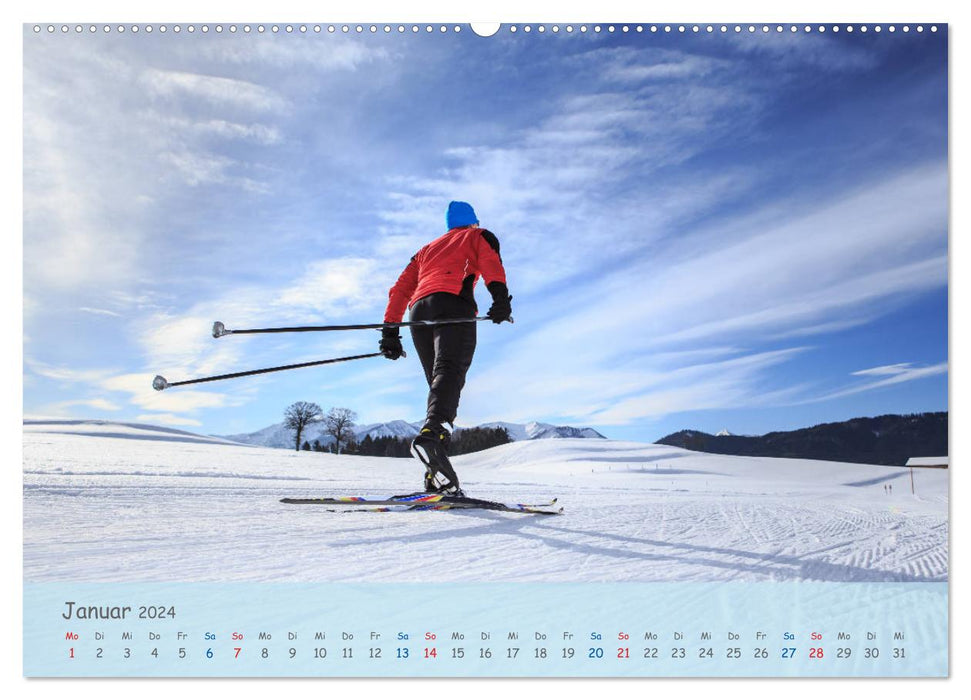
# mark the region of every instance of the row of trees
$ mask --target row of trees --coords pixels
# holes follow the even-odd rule
[[[344,443],[341,453],[367,456],[410,457],[410,440],[387,436],[385,437],[373,438],[369,435],[359,442],[352,439]],[[337,453],[336,442],[325,445],[318,440],[312,442],[306,441],[300,446],[302,450],[311,451]]]
[[[503,428],[490,429],[486,428],[471,428],[461,430],[454,433],[448,448],[449,455],[465,454],[479,451],[510,442],[508,432]],[[368,434],[360,442],[350,444],[346,450],[346,454],[355,454],[371,456],[402,457],[410,457],[411,438],[404,438],[389,436],[373,438]]]
[[[369,456],[409,457],[411,439],[388,436],[373,438],[368,434],[358,443],[352,430],[358,415],[348,408],[332,408],[326,413],[315,403],[301,401],[290,405],[285,412],[285,426],[295,432],[295,449]],[[475,452],[510,442],[508,432],[503,428],[469,428],[453,433],[448,451],[451,456]],[[302,438],[308,426],[323,422],[326,434],[334,439],[333,444],[323,445],[318,438],[311,442]]]

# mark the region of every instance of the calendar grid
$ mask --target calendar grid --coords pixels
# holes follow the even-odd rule
[[[25,589],[25,676],[320,676],[324,677],[577,676],[753,677],[768,676],[890,677],[947,676],[947,584],[604,584],[129,584],[26,584]],[[435,601],[441,594],[459,602],[444,611]]]

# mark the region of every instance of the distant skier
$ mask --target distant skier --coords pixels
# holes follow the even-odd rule
[[[389,299],[384,318],[385,323],[400,323],[407,306],[412,321],[476,317],[477,312],[473,288],[481,275],[494,301],[486,315],[497,324],[511,319],[511,299],[501,258],[499,241],[493,233],[481,227],[473,207],[466,202],[451,201],[446,212],[447,232],[423,247],[414,255],[389,292]],[[412,443],[411,451],[425,466],[424,488],[426,492],[437,492],[462,496],[458,478],[447,456],[447,450],[461,394],[476,346],[476,322],[411,327],[412,339],[424,370],[429,388],[425,423]],[[404,354],[398,327],[384,326],[379,347],[385,358],[396,360]]]

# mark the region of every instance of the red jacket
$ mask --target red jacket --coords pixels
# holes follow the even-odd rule
[[[446,292],[467,298],[474,303],[473,290],[479,276],[483,277],[487,285],[493,282],[506,283],[505,273],[499,252],[499,244],[494,234],[487,230],[476,226],[455,228],[423,247],[411,260],[389,292],[389,299],[383,322],[396,323],[402,320],[405,310],[421,298],[437,292]]]

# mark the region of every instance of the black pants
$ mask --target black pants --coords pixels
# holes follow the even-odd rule
[[[465,382],[466,374],[471,364],[476,346],[476,322],[454,324],[411,327],[413,341],[424,370],[429,387],[427,407],[427,419],[441,423],[455,421],[461,392]],[[475,318],[476,307],[467,300],[453,294],[441,292],[426,296],[413,305],[410,316],[411,321],[457,318]]]

